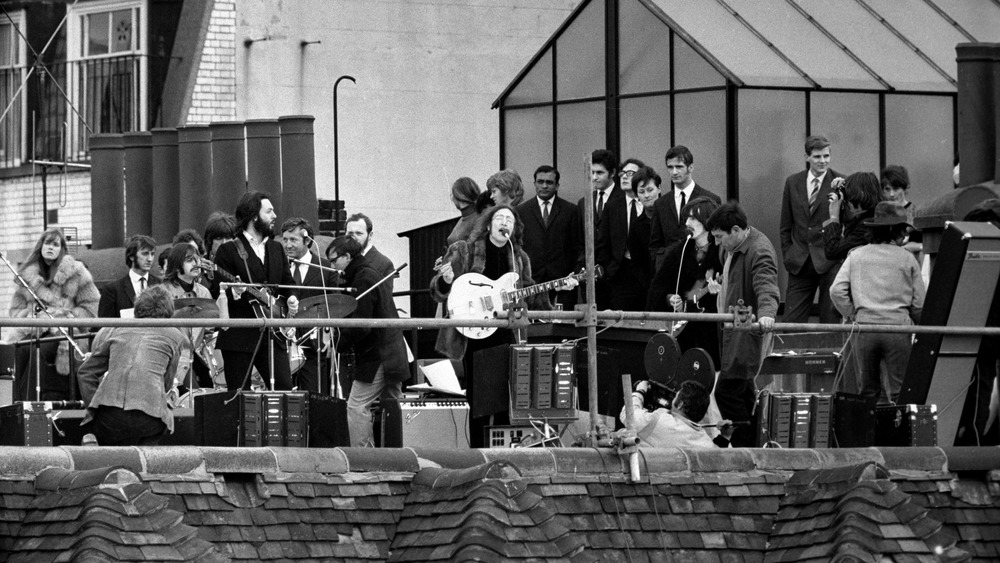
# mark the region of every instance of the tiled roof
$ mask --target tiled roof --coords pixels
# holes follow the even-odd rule
[[[35,495],[24,511],[24,517],[9,548],[11,562],[26,561],[132,561],[145,560],[215,562],[229,561],[219,554],[213,544],[197,537],[195,528],[182,523],[183,512],[169,509],[167,499],[152,493],[149,486],[141,482],[138,475],[126,469],[107,468],[84,471],[69,471],[58,467],[41,471],[35,482]]]
[[[889,560],[906,555],[939,561],[964,561],[970,559],[969,553],[955,547],[957,536],[943,528],[942,523],[928,516],[928,512],[889,479],[889,471],[877,463],[870,462],[860,465],[829,469],[800,471],[791,477],[785,487],[789,494],[783,498],[771,532],[765,561],[829,561],[847,558],[876,561]]]
[[[0,448],[0,561],[50,559],[56,550],[103,549],[102,556],[144,561],[143,546],[188,546],[188,555],[240,561],[426,561],[451,559],[589,561],[650,561],[879,560],[950,560],[968,556],[977,561],[1000,561],[1000,450],[980,448],[975,451],[933,448],[830,450],[640,450],[641,480],[630,481],[627,457],[597,449],[416,450],[253,448]],[[139,551],[123,549],[149,534],[167,542],[139,544]]]

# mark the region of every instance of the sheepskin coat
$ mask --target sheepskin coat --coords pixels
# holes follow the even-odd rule
[[[47,306],[53,317],[73,317],[93,318],[97,316],[100,295],[86,266],[69,255],[64,255],[50,281],[43,278],[38,263],[34,262],[24,266],[20,273],[27,284]],[[13,318],[25,318],[31,316],[36,305],[30,294],[25,288],[18,285],[11,301],[9,316]],[[58,334],[57,328],[49,328],[46,334]],[[5,340],[12,340],[5,334]]]

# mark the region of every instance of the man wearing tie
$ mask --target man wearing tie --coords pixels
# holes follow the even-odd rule
[[[582,228],[578,208],[565,199],[558,197],[559,181],[559,171],[548,165],[542,165],[534,173],[536,196],[520,204],[516,209],[524,225],[523,248],[529,256],[535,281],[540,283],[562,278],[572,273],[582,262],[583,242],[581,236]],[[553,292],[549,293],[551,302],[562,303],[564,310],[572,310],[577,302],[576,291]]]
[[[611,201],[606,205],[599,229],[594,259],[605,269],[605,275],[610,287],[610,307],[616,310],[643,311],[651,275],[649,265],[648,242],[650,234],[650,221],[633,189],[632,174],[628,174],[627,181],[622,176],[622,185],[624,196]]]
[[[150,273],[155,260],[156,241],[146,235],[134,235],[127,240],[125,252],[125,260],[130,269],[126,275],[112,283],[106,285],[102,288],[98,311],[98,317],[108,317],[117,318],[122,316],[121,311],[126,309],[130,314],[137,295],[150,285],[160,283],[160,279]]]
[[[317,266],[331,268],[330,263],[315,252],[316,246],[311,225],[306,219],[296,217],[286,220],[281,227],[282,244],[289,259],[289,268],[295,285],[306,287],[298,291],[300,300],[325,294],[324,290],[313,288],[336,287],[338,282],[337,276],[331,270],[323,270]],[[329,392],[328,370],[319,368],[316,361],[322,346],[317,336],[321,329],[316,328],[311,334],[300,342],[298,348],[300,355],[290,354],[293,372],[292,377],[298,390],[325,393]],[[301,339],[310,330],[301,328],[297,330],[297,338]]]
[[[824,244],[823,223],[829,218],[828,199],[833,179],[842,176],[830,168],[831,144],[824,136],[811,136],[806,139],[805,146],[806,169],[790,176],[786,180],[783,192],[780,225],[780,234],[783,262],[788,274],[783,322],[807,322],[816,291],[819,290],[820,323],[838,323],[838,316],[829,295],[829,288],[837,273],[836,262],[826,259]]]
[[[687,203],[699,197],[707,197],[721,205],[721,200],[719,196],[695,183],[692,178],[693,168],[693,155],[687,147],[679,145],[669,149],[665,155],[665,162],[672,185],[671,191],[655,203],[650,231],[649,250],[654,275],[662,265],[668,248],[677,241],[684,240],[687,235],[685,223],[680,217],[680,212]]]
[[[617,171],[617,163],[615,155],[609,151],[604,149],[594,150],[591,156],[590,178],[593,190],[594,212],[594,225],[586,226],[586,198],[581,198],[578,202],[581,225],[594,228],[595,246],[599,235],[599,227],[603,217],[606,205],[612,201],[625,198],[623,190],[616,188],[614,178]],[[595,286],[595,302],[598,310],[607,309],[610,305],[610,288],[606,280],[597,280]],[[584,241],[583,232],[581,227],[581,241]],[[636,170],[640,167],[635,165]]]

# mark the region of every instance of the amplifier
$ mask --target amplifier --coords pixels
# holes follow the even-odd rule
[[[833,415],[833,447],[845,448],[856,447],[870,447],[874,445],[875,433],[875,411],[876,399],[848,393],[838,393],[834,396]]]
[[[28,446],[51,447],[53,443],[52,425],[50,419],[51,408],[46,402],[18,402],[11,405],[0,407],[0,445],[11,446]]]
[[[937,446],[937,412],[936,405],[910,405],[893,405],[877,406],[875,412],[875,446],[881,446],[902,447]]]
[[[228,447],[241,446],[337,447],[350,446],[345,401],[316,393],[283,391],[253,392],[242,391],[209,393],[195,396],[195,434],[200,440],[200,445]]]
[[[759,433],[757,443],[759,447],[804,448],[824,448],[829,446],[833,407],[833,396],[823,394],[796,394],[763,392],[758,400],[757,409],[758,429]]]
[[[434,399],[416,398],[390,399],[381,400],[381,447],[403,447],[437,449],[469,448],[469,405],[464,399]]]
[[[576,349],[574,345],[529,344],[511,346],[510,357],[510,391],[512,398],[510,410],[511,423],[525,422],[532,419],[553,421],[564,420],[575,420],[577,416],[575,411],[576,367],[575,357]]]

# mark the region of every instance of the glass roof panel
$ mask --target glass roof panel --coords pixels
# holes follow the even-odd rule
[[[535,63],[529,72],[525,74],[521,80],[510,93],[505,101],[505,105],[512,105],[552,101],[552,50],[550,47]]]
[[[860,65],[843,51],[796,9],[785,1],[765,0],[725,0],[729,5],[754,28],[795,64],[805,72],[822,87],[851,89],[884,90],[883,86]],[[822,56],[816,56],[816,51],[821,51]]]
[[[724,67],[747,85],[767,86],[808,87],[809,83],[722,6],[715,1],[693,2],[682,0],[642,0],[655,12],[677,24],[681,32],[688,34]]]
[[[903,35],[937,65],[947,72],[953,80],[957,80],[957,69],[955,44],[969,41],[967,37],[924,2],[900,2],[896,0],[867,0],[868,5],[881,15],[889,24]]]
[[[669,29],[638,1],[624,1],[619,3],[619,86],[621,93],[634,93],[669,90],[670,86],[670,36]]]
[[[954,91],[954,87],[904,43],[860,5],[854,2],[831,2],[827,0],[797,0],[798,4],[822,26],[874,71],[897,90],[906,91],[920,90],[927,91]]]
[[[557,82],[556,95],[558,100],[600,96],[605,95],[605,81],[604,77],[605,61],[605,25],[604,2],[600,0],[589,0],[589,2],[556,40],[556,77]]]
[[[934,4],[943,10],[979,42],[1000,42],[1000,8],[994,3],[983,1],[957,0],[933,0]],[[963,42],[970,41],[967,37]]]

